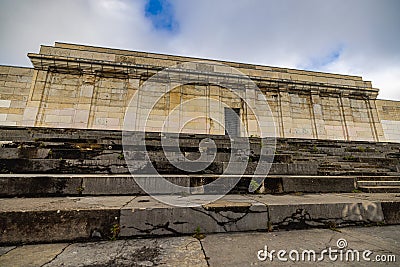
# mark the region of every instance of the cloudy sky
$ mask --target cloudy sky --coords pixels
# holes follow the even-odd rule
[[[55,0],[0,0],[0,65],[31,66],[26,54],[30,52],[37,52],[41,44],[53,45],[55,41],[68,42],[125,49],[208,58],[336,73],[358,75],[373,82],[373,86],[381,90],[379,98],[400,100],[400,0],[204,0],[71,0],[67,1]]]

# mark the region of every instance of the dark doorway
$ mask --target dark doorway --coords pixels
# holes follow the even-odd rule
[[[224,109],[225,123],[225,135],[236,136],[240,136],[240,108],[231,108],[225,107]]]

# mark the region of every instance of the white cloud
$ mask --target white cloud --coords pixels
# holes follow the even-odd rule
[[[179,24],[178,31],[172,32],[156,30],[145,14],[145,1],[112,0],[60,1],[49,0],[31,1],[15,1],[9,0],[0,2],[0,31],[2,38],[0,45],[0,64],[28,65],[29,61],[25,57],[26,53],[37,51],[40,44],[51,44],[55,41],[61,41],[136,50],[211,58],[293,68],[309,68],[314,70],[357,75],[373,82],[373,86],[381,89],[380,98],[400,100],[400,32],[398,28],[400,24],[400,2],[396,0],[351,0],[324,1],[316,0],[278,0],[274,1],[258,0],[238,1],[218,0],[169,0],[174,10],[175,21]]]

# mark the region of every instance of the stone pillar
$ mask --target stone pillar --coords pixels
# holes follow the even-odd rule
[[[28,99],[26,107],[24,111],[23,118],[23,126],[40,126],[41,116],[41,112],[44,108],[43,105],[44,105],[43,101],[46,96],[46,86],[48,86],[48,80],[50,75],[48,71],[35,70],[33,75],[32,82]]]
[[[87,96],[91,95],[89,105],[89,111],[87,119],[87,128],[89,129],[93,128],[93,126],[95,118],[96,107],[98,95],[99,85],[101,82],[100,78],[98,79],[95,75],[94,77],[94,81],[91,82],[90,79],[84,80],[83,79],[82,86],[85,84],[86,89],[83,90],[87,90]],[[86,116],[83,113],[82,116]],[[96,87],[96,83],[98,83],[97,85]]]
[[[325,126],[325,123],[322,112],[322,105],[318,90],[311,90],[311,95],[310,99],[311,101],[310,106],[312,115],[314,131],[314,138],[319,139],[326,139],[327,137]]]
[[[277,97],[278,101],[277,112],[277,129],[278,127],[277,133],[277,137],[281,137],[283,138],[285,137],[284,130],[283,120],[282,109],[282,104],[280,91],[278,91]]]
[[[381,124],[376,105],[376,100],[369,97],[367,97],[366,101],[366,105],[369,112],[368,114],[370,119],[371,130],[373,134],[375,142],[385,141],[385,139],[382,124]]]
[[[32,99],[35,89],[36,82],[38,78],[38,74],[39,72],[38,70],[34,70],[29,93],[26,106],[24,110],[22,121],[22,125],[25,126],[34,126],[35,124],[36,119],[40,103],[39,101],[33,101]]]
[[[83,75],[81,84],[79,90],[79,96],[78,103],[75,104],[75,112],[72,123],[72,128],[82,128],[84,129],[89,128],[89,118],[91,110],[92,104],[93,95],[94,95],[96,76],[94,75]]]
[[[351,107],[350,99],[348,94],[342,92],[339,99],[340,105],[341,110],[343,118],[343,124],[345,132],[345,140],[349,140],[349,141],[353,140],[357,140],[357,135],[354,128],[354,123],[352,114]]]
[[[291,129],[292,125],[291,109],[290,104],[290,98],[288,90],[284,87],[285,88],[279,88],[280,105],[281,111],[281,116],[282,126],[281,137],[289,138],[292,137]]]

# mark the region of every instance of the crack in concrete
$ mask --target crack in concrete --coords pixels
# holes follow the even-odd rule
[[[235,218],[232,218],[227,215],[224,215],[220,213],[224,211],[214,211],[214,213],[228,220],[229,221],[224,222],[219,220],[213,216],[212,215],[211,213],[207,212],[207,210],[202,210],[198,208],[190,208],[193,210],[201,213],[206,215],[216,222],[218,225],[222,226],[225,232],[228,232],[228,228],[227,230],[226,225],[230,225],[235,224],[247,216],[247,215],[252,214],[264,213],[268,211],[254,211],[250,210],[250,206],[247,210],[246,208],[246,212],[242,213],[243,215],[239,217]],[[239,212],[230,211],[236,214]]]
[[[219,225],[222,226],[224,231],[227,232],[227,230],[225,226],[225,223],[219,221],[210,214],[208,212],[200,210],[199,208],[190,208],[193,210],[204,214],[209,217]]]
[[[200,241],[202,240],[198,240],[200,244],[202,252],[203,252],[204,258],[206,262],[207,266],[210,266],[209,259],[210,259],[207,255],[202,242]]]
[[[52,262],[57,259],[57,257],[63,253],[68,247],[72,245],[70,242],[69,244],[62,249],[60,253],[59,253],[55,256],[49,261],[39,267],[44,267]]]
[[[150,229],[141,229],[137,227],[133,227],[133,226],[127,228],[135,229],[141,233],[145,233],[150,234],[154,231],[158,230],[159,229],[163,229],[167,231],[173,233],[171,234],[181,235],[182,233],[170,227],[169,228],[170,223],[169,221],[164,224],[154,225],[150,223],[147,222],[144,224],[153,227]]]
[[[128,205],[134,200],[138,197],[136,196],[133,197],[133,198],[129,200],[123,205],[122,206],[120,210],[124,209],[127,205]]]
[[[9,250],[5,253],[1,255],[0,256],[1,257],[16,249],[20,246],[15,246]]]
[[[373,221],[368,220],[358,221],[350,220],[346,220],[342,218],[314,218],[304,209],[301,208],[296,210],[296,212],[292,213],[291,216],[287,216],[281,221],[273,224],[278,226],[278,228],[283,229],[299,229],[316,228],[320,228],[323,224],[327,228],[335,228],[339,226],[359,226],[374,223]],[[315,225],[309,224],[313,222],[320,225]],[[271,221],[270,217],[268,221]]]

